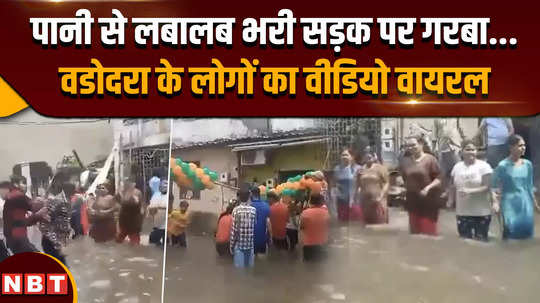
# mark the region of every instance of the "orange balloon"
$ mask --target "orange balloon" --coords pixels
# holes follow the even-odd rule
[[[303,176],[301,180],[299,182],[299,189],[303,189],[302,190],[307,188],[307,185],[306,178]]]
[[[182,175],[184,175],[184,174],[181,167],[179,166],[177,166],[173,168],[173,174],[178,177]]]
[[[201,168],[196,168],[195,170],[197,177],[199,177],[201,180],[202,178],[205,174],[203,169]]]
[[[215,184],[212,182],[207,183],[209,184],[205,184],[205,185],[207,189],[211,189],[215,188]]]
[[[311,192],[312,196],[314,194],[320,194],[320,193],[322,189],[322,182],[314,182],[312,186],[311,187]]]
[[[174,158],[171,158],[170,161],[170,168],[171,170],[175,168],[177,166],[176,161]]]
[[[203,174],[201,178],[201,182],[205,185],[207,186],[210,183],[212,183],[211,180],[210,176]]]

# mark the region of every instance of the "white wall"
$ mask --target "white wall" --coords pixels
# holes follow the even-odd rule
[[[188,162],[199,161],[202,168],[205,166],[210,169],[219,173],[230,173],[232,178],[237,178],[237,159],[235,153],[231,152],[230,148],[224,147],[208,147],[201,149],[187,149],[172,151],[172,157],[179,157]],[[217,186],[212,190],[205,190],[201,191],[201,199],[192,201],[190,205],[190,210],[194,211],[211,212],[209,213],[219,214],[221,209],[221,188]],[[224,196],[225,202],[236,197],[236,191],[224,188]],[[179,203],[178,192],[178,188],[175,184],[174,189],[175,200],[174,207],[178,207]]]
[[[113,144],[113,132],[112,125],[106,120],[97,122],[48,125],[16,125],[21,122],[44,123],[55,123],[84,121],[80,119],[54,119],[41,116],[29,108],[9,118],[0,119],[0,180],[6,180],[12,173],[13,166],[21,162],[46,161],[51,167],[55,168],[58,161],[62,160],[63,156],[71,153],[74,148],[83,162],[87,164],[107,156],[111,151]]]
[[[112,120],[112,122],[114,133],[114,138],[117,139],[122,135],[122,145],[127,146],[134,147],[151,146],[164,144],[168,144],[170,140],[170,131],[171,119],[154,119],[147,121],[139,120],[142,122],[129,125],[124,125],[123,120],[122,119]],[[138,120],[134,119],[137,123]]]

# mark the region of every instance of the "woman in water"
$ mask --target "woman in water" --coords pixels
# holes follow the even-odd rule
[[[354,198],[356,186],[356,177],[360,166],[355,163],[351,152],[349,149],[345,149],[341,155],[341,163],[334,168],[334,181],[337,187],[337,203],[338,219],[341,221],[349,221],[349,210]]]
[[[492,168],[487,162],[477,159],[477,150],[475,145],[472,140],[467,139],[462,142],[462,156],[463,160],[457,163],[452,169],[450,183],[451,188],[450,193],[452,201],[456,201],[456,206],[457,226],[460,237],[488,241],[488,233],[491,220],[491,209],[489,193],[490,182],[492,173]]]
[[[409,226],[411,234],[418,234],[437,235],[437,226],[440,204],[440,170],[438,162],[436,158],[430,154],[425,152],[426,144],[422,136],[407,138],[406,145],[409,156],[403,162],[401,169],[405,183],[406,191],[406,198],[405,207],[409,214]]]
[[[495,170],[492,182],[494,203],[493,207],[495,212],[502,214],[503,235],[503,239],[522,239],[531,238],[534,233],[534,208],[540,210],[538,203],[535,199],[533,191],[533,167],[530,161],[522,158],[525,152],[526,147],[524,139],[518,135],[511,135],[508,140],[508,144],[510,148],[510,155],[499,163]]]

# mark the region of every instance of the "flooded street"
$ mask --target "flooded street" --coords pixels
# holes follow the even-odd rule
[[[122,244],[111,242],[103,244],[96,244],[90,237],[84,237],[72,240],[65,249],[69,268],[76,282],[78,290],[78,301],[86,303],[161,303],[163,260],[163,249],[148,244],[148,234],[151,229],[150,222],[145,222],[141,236],[141,245],[134,247],[126,243]],[[38,231],[33,230],[28,234],[37,249],[41,249],[40,241],[41,237]]]
[[[312,303],[335,302],[402,302],[406,303],[449,302],[532,302],[537,300],[540,281],[540,243],[538,235],[532,241],[500,241],[499,226],[496,219],[492,220],[489,244],[457,238],[455,214],[449,211],[443,211],[439,220],[440,237],[409,236],[407,213],[394,208],[390,214],[391,225],[365,228],[353,223],[346,226],[333,227],[329,261],[319,265],[305,264],[301,261],[301,248],[297,246],[297,252],[292,254],[272,251],[267,259],[256,259],[255,268],[249,271],[238,270],[233,267],[231,260],[218,258],[212,237],[188,235],[188,249],[167,248],[167,268],[165,286],[165,302],[269,302],[307,302]],[[540,218],[536,217],[536,231],[540,233]]]

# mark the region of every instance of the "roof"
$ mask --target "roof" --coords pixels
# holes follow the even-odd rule
[[[172,150],[197,148],[217,146],[229,146],[234,148],[237,145],[245,145],[249,143],[267,143],[271,141],[283,139],[287,139],[287,141],[301,140],[307,138],[315,137],[322,138],[323,133],[322,129],[312,128],[307,129],[303,129],[288,131],[274,132],[269,134],[265,133],[249,136],[238,138],[222,138],[211,141],[193,142],[172,142]]]

